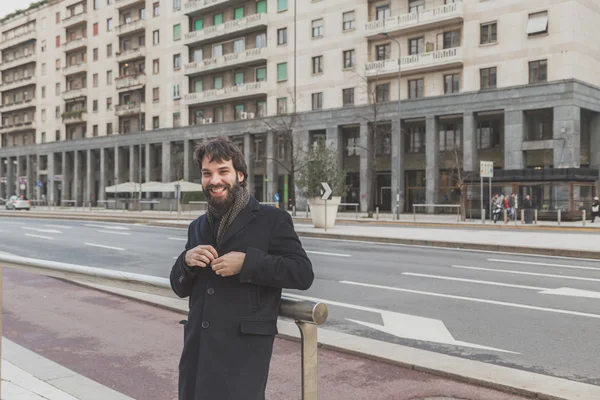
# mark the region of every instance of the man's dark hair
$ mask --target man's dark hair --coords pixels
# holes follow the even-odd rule
[[[202,160],[207,156],[210,162],[220,162],[232,160],[233,166],[236,172],[241,172],[245,179],[239,184],[242,186],[246,186],[248,177],[247,166],[243,154],[237,145],[232,142],[228,137],[216,137],[205,142],[201,142],[196,145],[194,156],[200,170],[202,170]]]

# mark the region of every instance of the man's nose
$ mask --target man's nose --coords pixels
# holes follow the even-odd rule
[[[212,176],[210,182],[211,185],[218,186],[221,182],[221,178],[217,175],[216,174]]]

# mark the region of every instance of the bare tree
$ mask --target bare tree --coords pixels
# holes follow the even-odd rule
[[[446,166],[450,182],[454,183],[460,194],[459,197],[459,204],[461,207],[461,218],[464,222],[466,218],[467,194],[467,183],[477,175],[476,171],[464,171],[464,152],[463,148],[456,145],[454,145],[452,150],[443,152],[440,152],[440,165]]]

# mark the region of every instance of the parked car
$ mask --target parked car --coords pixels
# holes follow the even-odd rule
[[[11,196],[8,200],[5,205],[6,210],[21,210],[23,209],[29,211],[30,209],[30,200],[29,200],[23,196],[20,197],[16,196]]]

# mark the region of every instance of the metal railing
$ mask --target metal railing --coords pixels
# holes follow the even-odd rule
[[[0,254],[0,289],[2,285],[2,268],[8,268],[41,275],[63,279],[80,281],[151,294],[172,298],[180,299],[172,290],[169,279],[120,271],[103,269],[9,255]],[[300,331],[302,352],[302,400],[318,400],[317,326],[324,324],[328,316],[328,310],[325,304],[282,296],[280,305],[279,316],[294,320]],[[2,305],[2,296],[0,296],[0,357],[1,359]]]

